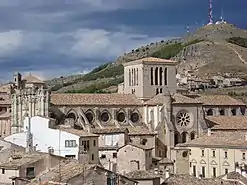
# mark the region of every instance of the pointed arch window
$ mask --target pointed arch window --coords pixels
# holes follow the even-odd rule
[[[160,85],[162,85],[162,81],[164,80],[162,80],[163,72],[162,67],[160,67],[159,70],[159,81]]]
[[[137,67],[136,74],[136,85],[138,85],[138,79],[139,81],[138,77],[139,73],[138,75],[138,69]]]
[[[164,73],[164,85],[167,85],[167,68],[165,68]]]
[[[129,86],[131,86],[131,69],[129,69]]]
[[[158,85],[158,67],[156,67],[155,70],[155,85]]]
[[[151,85],[153,85],[153,67],[151,67]]]

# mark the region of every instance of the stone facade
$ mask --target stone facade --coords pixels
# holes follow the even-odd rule
[[[23,123],[24,118],[28,116],[30,117],[38,115],[43,116],[48,116],[49,94],[49,93],[45,86],[45,83],[30,74],[30,75],[22,79],[22,77],[20,73],[18,73],[14,75],[14,83],[12,92],[11,97],[12,102],[11,106],[12,110],[11,120],[12,124],[12,133],[17,133],[22,131]]]

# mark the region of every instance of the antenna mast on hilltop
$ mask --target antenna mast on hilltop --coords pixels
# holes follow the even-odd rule
[[[209,9],[209,20],[208,25],[214,24],[213,23],[213,11],[212,4],[212,0],[210,0]]]

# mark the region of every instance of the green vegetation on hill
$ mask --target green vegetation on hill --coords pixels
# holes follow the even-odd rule
[[[166,59],[171,59],[171,58],[176,56],[179,53],[186,47],[190,45],[191,45],[204,41],[202,40],[197,39],[193,40],[187,43],[183,44],[181,43],[177,43],[165,46],[159,50],[153,53],[152,56],[152,57],[156,57]]]
[[[247,48],[247,38],[237,37],[232,37],[226,40],[228,41],[228,42],[239,46]]]
[[[104,83],[98,83],[92,84],[82,89],[77,90],[75,89],[67,91],[66,93],[111,93],[102,89],[104,89],[112,86],[116,86],[124,81],[123,77],[118,77],[120,78],[115,78]]]

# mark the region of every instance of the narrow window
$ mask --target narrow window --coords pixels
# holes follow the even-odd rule
[[[242,159],[245,160],[246,156],[245,158],[245,153],[242,153]]]
[[[205,168],[206,167],[202,166],[202,174],[201,174],[204,179],[205,177]]]
[[[216,169],[217,168],[213,167],[213,177],[216,177]]]
[[[158,67],[156,67],[155,70],[155,85],[158,85]]]
[[[164,75],[164,83],[165,81],[164,85],[167,85],[167,68],[165,68]]]
[[[136,85],[138,85],[138,79],[139,81],[138,74],[139,76],[138,71],[138,67],[136,73],[137,73],[136,76]]]
[[[160,89],[160,93],[162,94],[163,93],[163,89],[161,87]]]
[[[94,160],[94,154],[92,154],[91,159]]]
[[[212,154],[213,152],[213,157],[215,157],[215,151],[213,149],[213,151]]]
[[[153,85],[153,67],[151,67],[151,85]]]
[[[2,169],[2,174],[5,174],[5,169]]]
[[[201,154],[203,158],[204,156],[204,150],[201,150]]]
[[[131,86],[131,70],[129,68],[129,86]]]
[[[162,79],[163,71],[161,66],[159,69],[159,77],[160,85],[162,85],[162,81],[164,81]]]
[[[228,158],[228,154],[229,153],[225,152],[225,158]]]
[[[94,140],[93,143],[94,146],[96,146],[96,140]]]
[[[133,84],[135,87],[136,83],[136,69],[134,67],[133,72]]]
[[[196,176],[196,167],[197,166],[193,165],[193,176],[197,177]]]
[[[157,87],[156,91],[156,95],[160,94],[159,93],[159,89]]]
[[[228,169],[225,169],[225,174],[228,174]]]

